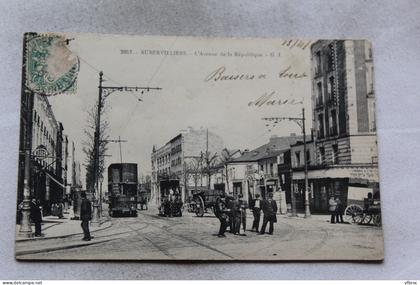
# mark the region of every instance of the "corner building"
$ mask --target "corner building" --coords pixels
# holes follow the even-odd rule
[[[375,112],[375,101],[373,81],[372,49],[369,42],[362,40],[322,40],[314,43],[311,47],[312,113],[315,151],[317,160],[315,164],[310,165],[308,175],[309,180],[311,208],[316,212],[324,212],[328,210],[328,199],[330,195],[338,195],[345,205],[352,203],[360,203],[368,192],[379,193],[379,187],[377,156],[377,146]],[[294,173],[293,178],[295,184],[302,188],[304,176],[302,171]]]

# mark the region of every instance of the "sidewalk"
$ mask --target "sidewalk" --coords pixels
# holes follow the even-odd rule
[[[88,242],[82,240],[83,234],[80,220],[71,220],[73,213],[72,209],[69,209],[67,213],[64,214],[64,218],[60,219],[55,216],[49,216],[43,217],[42,228],[42,237],[21,238],[17,234],[20,226],[16,227],[15,255],[17,259],[30,259],[30,257],[24,257],[24,255],[36,254],[36,253],[53,251],[85,246],[106,242],[117,238],[117,236],[108,236],[98,237]],[[90,232],[93,233],[111,228],[112,223],[108,218],[103,218],[99,224],[90,224]],[[32,229],[34,233],[34,227],[32,224]]]
[[[64,213],[64,218],[60,219],[56,216],[47,216],[43,217],[42,226],[42,237],[20,237],[18,234],[19,228],[19,224],[16,228],[16,242],[43,240],[55,238],[60,238],[67,237],[75,235],[82,235],[81,220],[73,220],[70,218],[74,217],[73,213],[73,209],[69,209],[68,211]],[[90,231],[93,232],[109,228],[111,225],[111,221],[103,217],[99,224],[90,224]],[[32,233],[36,232],[35,231],[35,227],[32,223]]]

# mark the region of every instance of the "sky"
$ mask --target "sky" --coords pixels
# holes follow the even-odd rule
[[[103,71],[105,80],[103,86],[130,86],[159,87],[163,90],[146,92],[115,92],[106,97],[105,118],[110,124],[110,139],[120,138],[129,141],[122,144],[123,161],[138,163],[140,173],[147,174],[151,172],[151,164],[150,157],[153,145],[161,146],[187,127],[206,128],[222,137],[227,148],[253,149],[267,142],[272,135],[286,136],[292,133],[300,134],[301,130],[295,123],[287,121],[281,122],[274,128],[261,118],[275,116],[300,117],[304,107],[307,120],[306,128],[310,134],[311,116],[310,47],[304,48],[285,46],[283,39],[237,39],[178,37],[153,37],[75,34],[64,35],[75,40],[70,41],[69,48],[80,59],[80,69],[77,80],[77,88],[75,94],[61,94],[49,97],[56,119],[63,123],[64,131],[75,143],[77,160],[84,164],[85,157],[82,152],[82,142],[85,138],[83,131],[86,124],[87,112],[95,103],[98,97],[99,71]],[[110,142],[106,165],[120,161],[118,144]],[[265,94],[272,94],[269,100],[275,100],[276,104],[257,106],[258,99]],[[279,100],[289,102],[293,99],[300,104],[277,104]],[[239,77],[243,74],[242,79],[227,80],[226,75]],[[156,54],[156,50],[166,52]],[[299,78],[289,78],[292,74]],[[279,74],[287,69],[283,76]]]

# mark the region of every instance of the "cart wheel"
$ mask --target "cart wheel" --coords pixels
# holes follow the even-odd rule
[[[378,215],[374,215],[373,218],[373,224],[376,226],[381,226],[381,216],[379,213]]]
[[[204,202],[201,196],[198,196],[198,198],[196,198],[196,215],[199,217],[203,217],[204,213]]]
[[[346,208],[344,212],[345,216],[345,221],[349,223],[359,223],[362,221],[363,217],[363,209],[361,206],[354,204],[352,204],[347,207]]]
[[[370,223],[372,219],[372,215],[368,214],[365,214],[363,217],[361,222],[360,223],[364,224],[368,224]]]

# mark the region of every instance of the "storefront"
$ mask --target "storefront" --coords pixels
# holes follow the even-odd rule
[[[363,204],[363,199],[367,197],[367,193],[373,193],[375,196],[379,191],[378,169],[376,165],[349,165],[345,166],[331,166],[327,168],[319,169],[313,169],[308,171],[308,182],[310,203],[311,211],[315,213],[324,213],[328,212],[328,201],[331,196],[339,197],[345,207],[349,204]],[[296,198],[296,206],[298,210],[304,209],[304,175],[303,171],[293,173],[292,184],[292,188]]]

